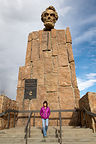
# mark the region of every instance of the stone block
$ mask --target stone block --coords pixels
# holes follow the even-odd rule
[[[63,55],[63,54],[59,55],[58,56],[58,63],[59,67],[69,66],[68,65],[68,57]]]
[[[44,64],[42,60],[38,60],[40,61],[33,62],[33,66],[32,77],[33,79],[37,79],[38,81],[39,86],[40,84],[44,84]]]
[[[75,100],[72,87],[59,87],[58,91],[58,95],[60,99],[60,105],[61,109],[74,109],[75,105],[75,101],[73,100]]]
[[[52,50],[52,54],[53,56],[57,56],[58,54],[58,43],[56,42],[56,38],[52,38],[51,41]]]
[[[58,55],[63,55],[68,57],[66,44],[59,44],[58,47]]]
[[[56,104],[59,103],[58,100],[58,93],[56,92],[48,92],[47,94],[47,98],[49,105],[51,102],[55,110],[56,107],[54,106],[55,102]]]
[[[32,41],[32,33],[29,33],[28,38],[28,42]]]
[[[77,88],[77,83],[75,70],[75,63],[73,62],[70,63],[71,76],[72,82],[72,86],[75,88]]]
[[[32,46],[32,41],[29,41],[27,45],[27,50],[26,54],[25,65],[30,65],[31,60],[31,56]]]
[[[66,42],[68,43],[72,43],[72,40],[69,28],[68,26],[66,29]]]
[[[32,40],[40,39],[39,38],[39,32],[38,31],[34,31],[33,33],[32,31]]]
[[[52,29],[51,32],[51,36],[52,38],[56,38],[56,29]]]
[[[57,73],[58,69],[58,57],[57,56],[53,56],[52,58],[53,68],[53,73]]]
[[[72,48],[72,44],[68,43],[66,43],[66,47],[68,51],[68,58],[69,62],[75,61],[74,60]]]
[[[40,84],[39,86],[38,84],[38,99],[39,97],[41,104],[44,100],[44,97],[46,100],[46,95],[47,95],[45,86]]]
[[[44,51],[42,52],[43,54],[43,60],[45,60],[45,58],[52,58],[52,51]]]
[[[80,93],[78,88],[74,88],[75,100],[76,107],[79,108],[79,103],[80,97]]]
[[[2,100],[0,104],[1,106],[0,113],[4,112],[9,109],[16,110],[18,110],[17,102],[8,98],[7,96],[2,95],[1,97],[0,95],[0,100],[2,96]],[[0,129],[2,129],[6,128],[8,120],[7,121],[8,114],[4,115],[1,119],[0,117]],[[14,113],[10,113],[10,119],[11,125],[9,126],[13,127],[13,121]],[[16,117],[17,117],[17,116],[16,115]]]
[[[71,78],[70,71],[69,67],[59,67],[58,72],[58,84],[61,86],[71,86]]]
[[[91,92],[87,92],[79,101],[79,105],[80,109],[84,108],[84,106],[87,110],[88,111],[94,113],[96,113],[96,93]],[[92,128],[94,131],[96,128],[96,123],[95,126],[92,118],[93,117],[88,116],[90,115],[85,114],[85,118],[83,113],[82,111],[81,116],[81,122],[82,126],[86,126],[87,125],[87,127]],[[96,118],[95,119],[96,121]],[[86,125],[85,124],[86,122]]]
[[[51,73],[53,69],[52,58],[45,58],[44,63],[44,73]]]
[[[16,97],[16,101],[22,103],[24,96],[24,88],[17,88],[17,96],[19,97]]]
[[[32,61],[34,61],[39,60],[40,54],[40,44],[38,39],[34,40],[32,40]]]
[[[45,74],[45,83],[46,91],[57,91],[57,87],[58,83],[56,82],[58,82],[57,75],[54,73],[47,73],[49,74]]]
[[[57,30],[56,36],[56,40],[58,44],[65,44],[66,43],[65,30]]]
[[[48,38],[48,32],[47,31],[43,31],[42,34],[42,40],[41,44],[42,52],[44,50],[48,50],[48,41],[47,36]]]

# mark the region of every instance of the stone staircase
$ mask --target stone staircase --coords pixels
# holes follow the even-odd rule
[[[96,144],[96,133],[93,133],[91,129],[85,128],[75,127],[65,126],[63,127],[62,128],[62,144]],[[56,129],[59,129],[59,127],[49,127],[48,129],[47,138],[43,138],[43,136],[41,132],[41,128],[31,127],[31,136],[32,137],[28,138],[28,144],[58,144],[58,137],[57,139],[55,133]],[[15,127],[17,128],[12,128],[8,129],[0,130],[0,144],[25,144],[25,142],[24,135],[25,135],[24,131],[24,127]]]

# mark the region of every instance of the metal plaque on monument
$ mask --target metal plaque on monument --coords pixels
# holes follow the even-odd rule
[[[24,99],[30,99],[28,100],[35,99],[36,99],[37,95],[37,79],[25,79],[25,86]]]

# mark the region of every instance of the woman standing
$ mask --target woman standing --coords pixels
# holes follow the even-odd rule
[[[43,103],[43,107],[41,108],[40,113],[42,120],[43,134],[44,138],[45,137],[47,136],[48,122],[49,117],[50,113],[50,107],[49,109],[47,101],[44,101]]]

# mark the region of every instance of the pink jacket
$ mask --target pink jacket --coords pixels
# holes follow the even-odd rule
[[[50,108],[48,107],[45,109],[43,106],[40,111],[41,118],[46,119],[48,119],[50,114]]]

